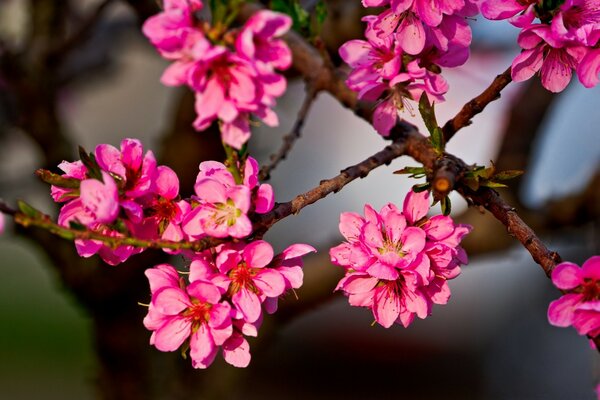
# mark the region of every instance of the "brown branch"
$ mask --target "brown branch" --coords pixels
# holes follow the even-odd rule
[[[323,88],[345,106],[353,110],[355,114],[372,123],[372,105],[358,101],[355,93],[351,91],[340,77],[326,65],[316,50],[294,32],[286,34],[285,39],[292,50],[295,68],[306,78],[311,78],[318,74],[321,78],[320,82]],[[495,217],[507,227],[508,231],[516,237],[531,254],[533,258],[544,270],[548,275],[560,259],[556,253],[550,251],[522,219],[518,217],[516,211],[505,203],[494,190],[487,188],[481,188],[477,193],[471,193],[468,188],[461,186],[459,179],[454,179],[458,182],[457,189],[475,205],[482,206],[490,211]],[[426,169],[436,171],[436,163],[440,158],[430,144],[429,140],[408,123],[402,121],[393,128],[390,136],[396,139],[393,145],[403,148],[405,153],[424,165]],[[466,125],[470,119],[496,98],[500,92],[510,81],[510,71],[508,70],[496,78],[490,87],[477,97],[467,104],[455,118],[449,122],[454,132]],[[453,156],[455,166],[451,168],[447,164],[445,168],[466,171],[469,167],[461,160]],[[299,211],[298,203],[294,209],[277,208],[278,211],[285,211],[291,213]],[[294,201],[298,202],[302,199],[297,197]]]
[[[298,115],[291,132],[284,136],[283,143],[278,152],[270,156],[270,163],[263,166],[260,171],[259,178],[261,180],[266,180],[270,178],[270,173],[277,167],[280,162],[284,160],[292,149],[297,139],[300,138],[302,129],[311,108],[315,100],[318,93],[310,82],[307,82],[305,99],[298,113]]]
[[[125,236],[118,237],[110,236],[91,230],[83,230],[64,227],[52,221],[51,217],[36,210],[30,206],[26,206],[32,211],[27,213],[14,209],[4,202],[0,201],[0,212],[12,216],[15,222],[24,227],[34,226],[50,232],[54,235],[70,241],[77,240],[95,240],[100,241],[110,247],[115,248],[126,245],[141,248],[181,250],[190,250],[199,252],[218,245],[226,241],[225,240],[214,238],[208,238],[195,241],[185,241],[177,242],[166,240],[147,240]]]
[[[465,104],[456,116],[450,120],[444,125],[443,130],[445,141],[448,142],[454,135],[457,131],[471,124],[474,116],[482,112],[489,103],[498,99],[502,90],[512,81],[511,72],[511,68],[509,68],[495,78],[493,81],[482,93]]]
[[[303,208],[320,200],[332,193],[337,193],[344,187],[351,182],[359,178],[364,178],[374,169],[383,165],[388,165],[391,161],[405,154],[406,147],[403,139],[389,145],[381,151],[361,162],[355,165],[342,170],[339,175],[332,178],[321,181],[319,185],[305,193],[299,195],[289,202],[278,204],[271,212],[260,217],[254,225],[256,234],[260,235],[265,232],[277,222],[293,214],[299,213]]]
[[[548,278],[556,265],[562,261],[559,254],[548,249],[546,246],[530,227],[519,217],[516,210],[504,201],[496,191],[488,188],[482,188],[475,192],[471,192],[467,187],[462,187],[457,190],[467,199],[476,205],[482,206],[492,213],[501,223],[505,225],[509,234],[517,239],[527,250],[531,255],[534,261],[541,266]]]

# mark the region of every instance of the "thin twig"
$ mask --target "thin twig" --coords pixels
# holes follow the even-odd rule
[[[471,121],[474,116],[482,112],[488,104],[500,98],[501,91],[512,81],[511,72],[511,68],[509,68],[495,78],[493,81],[481,94],[474,98],[464,105],[457,115],[446,123],[443,128],[444,138],[447,143],[454,135],[457,131],[471,124]]]
[[[261,180],[266,180],[270,178],[270,174],[278,165],[281,161],[285,159],[292,149],[296,141],[300,138],[302,129],[311,108],[315,100],[318,92],[309,81],[306,87],[306,95],[293,127],[291,131],[283,137],[283,143],[278,152],[270,156],[270,163],[263,166],[260,171],[259,178]]]
[[[254,229],[257,234],[264,233],[277,222],[293,214],[299,213],[303,208],[320,200],[332,193],[337,193],[348,184],[356,179],[366,177],[371,171],[380,166],[387,165],[392,161],[405,153],[405,145],[404,140],[399,140],[387,146],[382,150],[358,164],[349,167],[341,171],[340,174],[330,179],[322,180],[319,185],[303,194],[297,196],[289,202],[278,204],[271,212],[260,217],[254,225]]]
[[[35,215],[28,215],[11,207],[0,200],[0,212],[12,216],[16,223],[25,227],[34,226],[45,230],[55,235],[67,240],[96,240],[101,242],[112,248],[116,248],[120,246],[131,246],[139,248],[167,249],[176,250],[191,250],[197,252],[213,247],[225,242],[225,240],[213,238],[209,238],[196,241],[185,241],[177,242],[165,240],[145,240],[132,237],[122,236],[118,237],[110,236],[91,230],[81,230],[63,227],[52,221],[51,217],[40,212]]]

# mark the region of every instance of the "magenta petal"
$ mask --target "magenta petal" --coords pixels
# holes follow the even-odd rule
[[[361,233],[361,229],[365,223],[364,219],[358,214],[353,212],[343,212],[340,216],[339,230],[346,239],[351,240],[355,240],[359,237]]]
[[[257,321],[261,314],[261,304],[259,299],[256,294],[250,291],[246,288],[242,287],[239,291],[232,296],[232,301],[238,310],[242,313],[245,320],[251,323]]]
[[[411,254],[415,254],[423,250],[425,246],[426,240],[426,236],[424,231],[420,228],[413,227],[409,227],[401,234],[402,248],[403,252]]]
[[[194,368],[205,368],[209,366],[214,359],[218,349],[215,344],[208,328],[205,324],[201,324],[197,331],[191,335],[190,346],[190,356],[194,363]]]
[[[213,179],[208,178],[200,181],[195,184],[195,191],[200,199],[208,203],[226,203],[227,199],[227,191],[224,185],[220,182]]]
[[[382,102],[375,108],[373,115],[373,125],[379,134],[385,137],[389,136],[390,131],[395,125],[397,121],[398,117],[398,110],[393,100],[389,99]]]
[[[171,168],[164,166],[159,166],[157,169],[157,174],[155,182],[157,191],[159,195],[169,200],[171,200],[178,196],[179,192],[179,180],[175,172]]]
[[[200,281],[195,281],[190,284],[187,288],[188,294],[195,298],[199,300],[213,304],[219,302],[221,295],[219,289],[214,285],[212,283]]]
[[[182,317],[176,316],[170,319],[161,327],[155,331],[154,340],[154,344],[159,351],[174,351],[178,349],[189,336],[191,331],[191,323]]]
[[[399,273],[397,269],[393,266],[388,265],[378,261],[376,261],[367,269],[367,273],[374,277],[380,279],[391,280],[395,280],[399,277]]]
[[[422,218],[426,216],[430,206],[429,203],[429,192],[427,191],[422,192],[418,193],[411,190],[407,195],[404,201],[403,208],[403,213],[409,223],[410,224],[414,224]]]
[[[513,62],[511,71],[512,79],[516,82],[524,81],[530,78],[542,67],[543,61],[543,48],[539,46],[529,50],[525,50],[516,57]]]
[[[241,368],[247,367],[249,365],[251,358],[249,345],[247,341],[240,335],[234,335],[226,341],[223,345],[223,356],[226,362],[236,367]]]
[[[126,172],[125,167],[121,161],[121,153],[118,149],[113,146],[106,144],[101,144],[96,147],[95,152],[96,161],[102,170],[114,173],[124,178],[126,177]]]
[[[356,275],[354,276],[349,276],[345,281],[342,288],[346,292],[352,294],[356,294],[369,292],[373,290],[379,281],[376,277]]]
[[[271,211],[273,208],[275,203],[274,196],[274,192],[272,186],[268,184],[261,184],[258,188],[255,200],[255,212],[259,214],[264,214]]]
[[[575,264],[568,262],[564,262],[556,266],[556,267],[552,272],[552,281],[557,288],[564,290],[569,290],[574,288],[580,285],[582,280],[581,273],[581,269]]]
[[[575,306],[581,301],[582,297],[580,294],[566,294],[559,299],[551,302],[548,309],[548,319],[550,324],[560,327],[566,327],[572,325],[574,320],[574,314]]]
[[[585,261],[582,266],[581,271],[581,278],[589,278],[597,280],[600,280],[600,256],[593,256]]]
[[[249,266],[253,268],[262,268],[269,264],[272,261],[274,253],[272,246],[267,242],[262,240],[258,240],[251,243],[244,248],[243,253],[243,257]]]
[[[294,244],[289,246],[281,253],[283,260],[287,260],[300,257],[312,252],[318,251],[313,247],[307,244],[303,244],[299,243],[300,244]]]
[[[276,271],[279,271],[285,280],[286,288],[290,288],[297,289],[301,287],[303,283],[303,271],[300,266],[288,267],[278,267]]]
[[[149,281],[150,287],[152,293],[163,287],[178,287],[179,283],[179,276],[175,268],[168,264],[161,264],[145,271],[145,274]]]
[[[373,312],[375,318],[379,324],[386,328],[388,328],[393,325],[400,313],[400,303],[399,298],[389,286],[392,284],[388,284],[377,289],[375,293]]]
[[[227,228],[227,234],[235,238],[243,238],[249,236],[252,232],[252,224],[249,218],[245,215],[241,215],[241,216],[237,218],[235,224]]]
[[[262,293],[268,297],[275,297],[279,296],[285,292],[286,286],[285,281],[282,275],[276,270],[269,268],[264,268],[254,277],[253,281],[257,288],[259,288],[262,292]]]
[[[152,299],[152,303],[156,310],[167,315],[177,315],[191,305],[189,298],[185,292],[179,288],[166,286],[156,292]]]
[[[245,214],[249,211],[251,202],[251,192],[249,188],[245,186],[241,185],[237,185],[232,187],[227,190],[227,197],[233,200],[235,205],[241,212]]]

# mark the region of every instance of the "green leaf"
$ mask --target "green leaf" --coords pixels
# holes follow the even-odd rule
[[[485,181],[480,184],[480,185],[485,187],[494,188],[508,187],[507,185],[500,183],[492,181]]]
[[[271,9],[288,15],[292,18],[293,24],[293,29],[305,36],[308,35],[310,28],[310,15],[300,4],[299,0],[271,0]]]
[[[427,96],[424,91],[419,101],[419,111],[424,122],[429,132],[433,136],[435,129],[439,127],[436,119],[434,105],[430,104]]]
[[[550,11],[554,10],[564,3],[566,1],[564,0],[544,0],[542,3],[542,9],[546,11]]]
[[[400,170],[394,171],[394,174],[404,174],[409,175],[409,178],[414,178],[419,179],[426,176],[426,171],[424,167],[406,167]]]
[[[479,188],[480,187],[479,180],[476,178],[468,177],[470,178],[465,178],[463,179],[463,183],[469,187],[472,191],[477,191]]]
[[[76,230],[79,231],[85,231],[87,230],[86,226],[76,221],[70,221],[69,224],[70,229]]]
[[[417,193],[423,192],[430,189],[430,184],[428,183],[425,183],[421,184],[413,185],[412,190]]]
[[[17,203],[20,212],[28,217],[35,219],[37,219],[44,215],[43,214],[43,213],[25,202],[21,200],[18,200]]]
[[[502,171],[494,175],[494,179],[503,180],[508,180],[513,179],[520,176],[524,174],[524,171],[520,170],[505,170],[507,171]]]
[[[44,169],[39,169],[34,172],[41,180],[48,184],[63,188],[70,189],[79,189],[81,181],[74,178],[64,177],[60,175],[56,174]]]
[[[316,5],[315,8],[315,13],[316,19],[319,25],[322,26],[325,21],[327,17],[328,13],[327,7],[324,1],[325,0],[319,0]]]
[[[442,129],[438,127],[436,127],[433,131],[430,138],[431,140],[432,145],[434,148],[438,153],[442,153],[444,151],[445,145],[443,133]]]
[[[88,171],[87,174],[90,178],[98,179],[98,180],[102,181],[102,177],[101,170],[97,162],[93,153],[89,153],[81,146],[79,146],[79,155],[82,162],[86,167]]]
[[[442,198],[440,202],[441,209],[444,216],[448,216],[451,212],[451,201],[449,197],[447,196],[446,196]]]

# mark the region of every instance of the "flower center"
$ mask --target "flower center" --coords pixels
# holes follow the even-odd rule
[[[227,224],[227,226],[232,226],[236,224],[236,219],[242,215],[242,211],[237,208],[232,199],[228,199],[226,203],[218,203],[214,205],[214,212],[213,217],[217,225]]]
[[[210,319],[210,311],[212,308],[212,304],[204,302],[194,298],[191,298],[192,305],[187,309],[183,312],[183,316],[191,322],[193,327],[197,327],[204,323],[208,323]]]
[[[600,281],[591,279],[585,277],[584,282],[581,286],[581,292],[585,301],[600,300]]]
[[[228,290],[228,295],[232,295],[238,292],[241,288],[245,288],[257,294],[261,293],[260,289],[257,288],[252,279],[256,276],[257,270],[253,268],[248,267],[246,263],[242,262],[236,266],[236,267],[229,271],[228,275],[231,280],[231,284]]]

